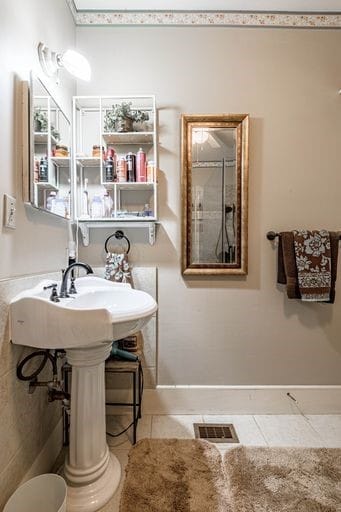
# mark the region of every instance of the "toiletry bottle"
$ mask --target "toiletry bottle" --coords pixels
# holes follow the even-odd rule
[[[97,145],[93,145],[92,150],[92,157],[95,158],[101,158],[104,154],[104,147],[102,146]]]
[[[146,182],[146,174],[147,170],[146,165],[146,153],[142,150],[144,149],[140,148],[136,156],[136,181],[139,182]]]
[[[41,157],[39,168],[39,181],[42,182],[48,182],[48,163],[47,156],[44,157],[46,158]]]
[[[88,218],[90,217],[89,212],[89,198],[87,188],[88,184],[88,180],[86,177],[84,180],[84,187],[81,200],[81,213],[80,217],[84,219]]]
[[[60,197],[57,196],[54,203],[53,209],[52,212],[62,217],[65,217],[66,215],[66,211],[65,202],[64,198]]]
[[[143,211],[143,216],[152,216],[152,210],[151,210],[149,205],[147,202],[144,206]]]
[[[127,180],[127,163],[124,157],[122,157],[118,160],[117,165],[117,178],[118,182],[126,182]]]
[[[104,181],[107,182],[111,182],[116,181],[116,154],[114,149],[112,148],[108,148],[106,155],[105,168],[105,172]]]
[[[91,207],[91,217],[94,218],[102,218],[103,216],[103,202],[101,197],[97,195],[95,195],[92,200]]]
[[[112,213],[113,203],[113,201],[108,191],[106,190],[103,196],[103,205],[104,217],[111,217]]]
[[[156,181],[155,176],[155,166],[154,161],[148,161],[147,168],[147,182],[152,182]]]
[[[39,165],[39,160],[35,159],[34,162],[34,183],[39,182],[39,169],[40,163]]]
[[[112,182],[114,181],[113,166],[113,158],[110,156],[109,156],[105,164],[105,174],[104,181],[107,182]]]
[[[54,207],[56,199],[56,192],[51,190],[46,200],[46,209],[51,212],[54,212]]]
[[[135,182],[136,180],[136,155],[131,152],[130,152],[126,155],[127,169],[127,181],[130,182]]]

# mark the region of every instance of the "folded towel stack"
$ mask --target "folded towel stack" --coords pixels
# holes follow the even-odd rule
[[[287,292],[288,298],[300,299],[304,301],[319,301],[334,303],[335,297],[335,285],[337,274],[338,247],[340,234],[337,232],[329,232],[325,230],[315,231],[295,231],[289,232],[282,232],[279,237],[278,258],[278,274],[277,279],[278,283],[287,284]]]

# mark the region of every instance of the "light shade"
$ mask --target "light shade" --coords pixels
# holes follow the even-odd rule
[[[209,135],[208,131],[202,128],[198,128],[200,129],[193,129],[193,143],[196,144],[202,144],[208,141]]]
[[[39,43],[38,48],[39,61],[43,70],[48,76],[52,76],[59,68],[63,67],[71,74],[77,78],[84,80],[89,81],[91,77],[91,69],[88,61],[84,56],[73,50],[68,50],[61,55],[51,51],[44,43]]]
[[[59,62],[61,66],[65,67],[68,72],[77,78],[87,81],[91,80],[91,69],[89,63],[85,57],[79,53],[73,50],[68,50],[58,58]]]

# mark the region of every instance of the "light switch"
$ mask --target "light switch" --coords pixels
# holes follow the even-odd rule
[[[6,194],[4,194],[4,226],[8,228],[15,229],[16,227],[16,199]]]

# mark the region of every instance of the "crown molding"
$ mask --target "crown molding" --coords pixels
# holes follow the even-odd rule
[[[333,13],[286,13],[222,11],[218,12],[210,11],[158,11],[77,11],[73,0],[66,0],[69,6],[77,26],[199,26],[216,26],[253,27],[294,28],[318,28],[337,29],[341,28],[341,14]]]

